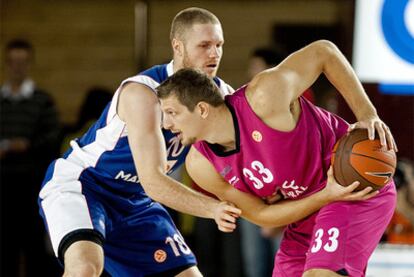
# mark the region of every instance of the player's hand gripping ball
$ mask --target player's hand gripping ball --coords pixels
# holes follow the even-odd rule
[[[368,140],[368,133],[366,129],[355,129],[340,139],[334,147],[331,159],[334,176],[337,182],[345,187],[358,180],[360,184],[356,190],[361,190],[370,185],[374,190],[378,190],[390,182],[395,172],[396,166],[396,155],[394,151],[389,150],[382,148],[380,141],[377,137],[373,140]]]

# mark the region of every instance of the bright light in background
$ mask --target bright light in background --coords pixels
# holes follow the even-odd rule
[[[353,64],[355,69],[362,82],[373,83],[379,83],[386,93],[414,94],[414,0],[357,0],[356,5],[354,39]]]
[[[413,38],[414,36],[414,1],[410,0],[408,4],[405,11],[404,20],[406,23],[407,28]]]

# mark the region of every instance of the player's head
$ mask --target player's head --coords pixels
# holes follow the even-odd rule
[[[191,144],[199,139],[205,126],[204,123],[211,112],[211,110],[224,104],[224,100],[219,90],[214,81],[205,74],[196,70],[187,68],[178,71],[166,80],[157,88],[158,96],[160,100],[163,113],[163,127],[177,133],[181,141],[185,145]]]
[[[262,71],[275,66],[281,62],[284,58],[282,54],[275,50],[271,48],[267,48],[263,47],[264,48],[256,48],[251,54],[249,58],[249,63],[247,72],[249,80],[250,78],[251,80],[254,76]]]
[[[9,80],[12,82],[22,82],[28,76],[33,54],[33,49],[32,45],[28,42],[24,40],[17,39],[11,41],[6,45],[5,52],[5,62]]]
[[[219,66],[223,52],[223,45],[224,41],[222,28],[220,22],[216,16],[210,12],[204,9],[193,7],[182,10],[178,13],[173,20],[171,27],[170,38],[174,54],[174,62],[178,68],[195,68],[200,70],[210,76],[215,76]]]

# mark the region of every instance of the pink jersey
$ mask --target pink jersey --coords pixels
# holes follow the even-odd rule
[[[326,183],[326,172],[330,164],[331,152],[336,141],[345,134],[348,126],[343,119],[315,106],[303,98],[299,98],[301,113],[296,126],[292,131],[284,132],[270,128],[256,115],[249,105],[245,96],[245,86],[232,95],[226,97],[226,102],[233,116],[236,135],[236,149],[228,152],[221,151],[219,145],[212,145],[205,142],[198,142],[193,146],[212,163],[216,169],[233,187],[260,197],[266,197],[280,191],[286,198],[297,199],[322,189]],[[327,205],[315,213],[286,227],[280,247],[275,259],[273,277],[299,277],[308,269],[324,269],[354,277],[364,276],[368,259],[375,248],[392,216],[396,201],[395,185],[391,182],[380,190],[378,195],[368,200],[353,202],[335,202]]]
[[[212,145],[204,141],[195,143],[194,147],[211,162],[224,179],[237,189],[261,197],[266,197],[278,192],[282,193],[286,198],[298,199],[318,191],[324,187],[326,182],[326,172],[329,167],[331,151],[336,141],[345,134],[348,125],[343,119],[320,108],[315,106],[301,96],[299,100],[301,107],[301,113],[296,126],[292,131],[286,132],[276,130],[266,125],[254,112],[247,101],[245,94],[246,87],[242,87],[232,95],[226,96],[226,102],[233,116],[236,135],[236,150],[223,153],[217,145]]]

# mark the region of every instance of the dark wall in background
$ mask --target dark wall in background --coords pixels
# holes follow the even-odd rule
[[[387,95],[380,93],[377,84],[364,84],[364,87],[373,103],[376,107],[379,115],[389,126],[396,140],[399,151],[397,154],[398,158],[405,157],[414,160],[414,96],[409,96]],[[339,98],[339,114],[350,122],[354,122],[355,118],[343,99]]]

